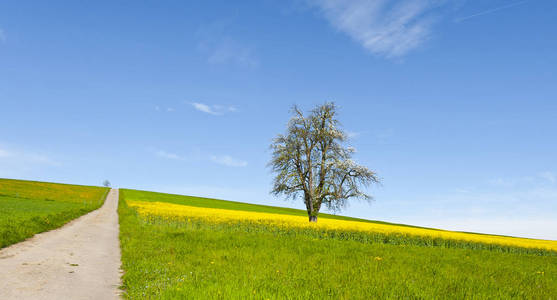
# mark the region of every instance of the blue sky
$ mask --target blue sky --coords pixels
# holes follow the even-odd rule
[[[376,200],[370,204],[354,201],[342,214],[372,219],[461,230],[557,239],[557,54],[557,4],[550,0],[514,1],[396,1],[269,0],[263,1],[93,1],[16,1],[0,3],[0,177],[99,185],[106,177],[117,186],[303,208],[303,204],[270,196],[272,175],[266,165],[270,157],[269,144],[275,135],[284,131],[291,105],[297,104],[306,110],[326,101],[335,101],[340,107],[340,120],[351,135],[357,161],[377,171],[384,185],[370,189]]]

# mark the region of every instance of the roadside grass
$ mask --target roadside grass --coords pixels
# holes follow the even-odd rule
[[[38,233],[60,227],[68,222],[101,206],[109,190],[101,187],[83,186],[40,182],[6,179],[0,179],[0,248],[22,241]]]
[[[196,218],[185,216],[170,217],[163,215],[141,213],[129,204],[135,201],[148,201],[178,203],[194,206],[205,200],[199,198],[185,197],[120,189],[119,214],[125,296],[131,299],[157,298],[168,299],[326,299],[421,298],[425,299],[466,298],[520,298],[549,299],[557,295],[557,257],[553,251],[521,251],[503,251],[499,248],[489,249],[475,247],[473,242],[470,247],[455,247],[443,244],[389,243],[389,241],[362,238],[362,233],[348,232],[331,236],[329,232],[308,228],[287,230],[271,223],[250,222],[217,222],[205,217]],[[209,202],[198,206],[209,207],[216,205],[234,207],[236,203]],[[265,212],[273,212],[269,207]]]

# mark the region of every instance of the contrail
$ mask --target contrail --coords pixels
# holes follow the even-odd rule
[[[519,1],[521,2],[517,2],[503,6],[488,10],[478,13],[468,16],[456,19],[455,22],[459,23],[465,20],[479,16],[484,15],[498,11],[509,8],[526,3],[528,1]]]

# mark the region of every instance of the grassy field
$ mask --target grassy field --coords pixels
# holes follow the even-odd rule
[[[442,298],[518,298],[551,299],[557,295],[557,242],[461,233],[404,226],[325,215],[321,215],[317,224],[309,224],[303,211],[200,198],[126,190],[121,190],[119,206],[123,268],[125,272],[123,282],[128,297],[134,299],[150,298],[223,299],[299,299]]]
[[[101,206],[108,192],[107,188],[27,181],[6,179],[0,179],[0,248],[19,242],[38,233],[59,227],[71,220],[95,209]]]

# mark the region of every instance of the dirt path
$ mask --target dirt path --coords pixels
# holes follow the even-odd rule
[[[0,251],[0,299],[118,299],[118,287],[120,283],[120,264],[119,229],[117,212],[118,198],[118,190],[112,189],[109,193],[105,202],[101,208],[79,218],[58,229],[36,235],[28,240],[8,247]]]

